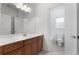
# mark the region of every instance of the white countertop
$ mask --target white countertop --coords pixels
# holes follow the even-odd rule
[[[20,34],[15,34],[13,35],[1,36],[0,37],[0,46],[1,46],[12,43],[24,40],[32,38],[37,36],[44,35],[42,34],[29,34],[25,36],[24,36]]]

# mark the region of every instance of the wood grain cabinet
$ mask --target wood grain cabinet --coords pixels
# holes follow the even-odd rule
[[[24,55],[32,55],[31,48],[31,44],[27,44],[29,45],[24,46]]]
[[[0,55],[2,55],[2,47],[0,47]]]
[[[13,42],[12,44],[10,44],[3,46],[3,54],[7,54],[7,53],[12,51],[15,50]]]
[[[43,46],[43,36],[39,36],[38,38],[38,42],[37,44],[38,50],[37,48],[38,54],[41,50],[42,52]]]
[[[37,40],[35,40],[32,44],[32,53],[33,55],[37,54]]]
[[[35,55],[39,53],[41,50],[42,52],[43,46],[43,36],[39,36],[35,37],[21,41],[9,44],[5,45],[1,47],[0,48],[0,55]]]
[[[30,44],[32,44],[32,40],[30,39],[26,39],[28,40],[24,40],[24,55],[31,55],[32,54],[31,49],[32,45]]]
[[[6,54],[19,48],[23,47],[23,42],[21,41],[19,42],[13,43],[3,46],[3,54]]]
[[[21,49],[17,49],[13,51],[6,54],[7,55],[23,55],[23,48],[19,48]]]

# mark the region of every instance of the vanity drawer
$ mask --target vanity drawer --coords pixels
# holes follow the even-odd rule
[[[37,41],[36,36],[35,38],[31,38],[26,40],[24,40],[24,45],[30,44],[36,41]]]
[[[32,40],[30,39],[26,40],[24,40],[24,45],[31,44],[32,42]]]
[[[23,46],[23,42],[21,41],[19,42],[18,42],[10,44],[3,46],[3,53],[7,53],[17,49]]]

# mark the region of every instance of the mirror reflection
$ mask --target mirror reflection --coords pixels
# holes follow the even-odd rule
[[[30,16],[31,18],[32,11],[31,6],[32,8],[32,5],[25,3],[4,3],[0,4],[0,35],[14,34],[22,32],[24,32],[23,28],[24,24],[24,19],[30,18],[28,17]],[[20,8],[17,8],[18,5]]]

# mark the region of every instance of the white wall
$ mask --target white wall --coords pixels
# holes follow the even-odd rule
[[[43,33],[44,35],[45,40],[44,41],[44,50],[50,50],[51,46],[51,44],[50,46],[51,42],[49,38],[48,37],[47,28],[49,16],[49,8],[53,5],[51,4],[44,4],[40,3],[42,4],[37,4],[36,15],[36,33]]]

